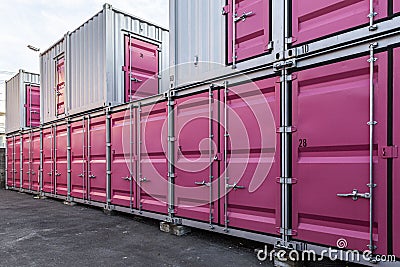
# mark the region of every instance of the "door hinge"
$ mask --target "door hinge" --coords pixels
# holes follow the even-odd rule
[[[297,131],[297,128],[294,126],[285,126],[281,127],[278,127],[276,130],[277,133],[293,133]]]
[[[287,37],[285,40],[286,44],[292,44],[296,42],[297,40],[297,38],[295,37]]]
[[[380,150],[380,154],[381,158],[385,159],[398,158],[398,146],[382,146]]]
[[[278,231],[277,232],[281,234],[284,234],[288,236],[295,236],[297,235],[297,231],[292,229],[277,228]]]
[[[276,180],[276,182],[282,184],[286,184],[290,185],[297,184],[297,180],[296,178],[292,178],[278,177]]]
[[[231,7],[230,9],[230,5],[227,5],[223,7],[222,10],[222,15],[226,15],[230,13]]]
[[[289,81],[293,81],[297,79],[297,75],[295,74],[290,74],[292,75],[282,76],[281,76],[279,81],[282,82]]]
[[[294,58],[291,59],[274,63],[273,66],[274,73],[275,72],[277,72],[283,69],[288,69],[296,67],[296,59]]]

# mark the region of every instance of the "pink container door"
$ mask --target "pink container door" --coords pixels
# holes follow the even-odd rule
[[[356,191],[361,194],[369,192],[369,124],[369,69],[368,56],[350,60],[299,72],[293,84],[293,125],[297,127],[297,132],[293,136],[293,176],[298,181],[293,187],[293,227],[297,234],[294,238],[335,247],[339,239],[345,239],[348,244],[346,248],[363,251],[368,249],[369,241],[369,199],[361,197],[356,199],[337,194],[351,194]],[[378,184],[374,191],[374,228],[373,234],[376,247],[375,253],[387,254],[387,160],[378,156],[378,149],[386,145],[387,139],[387,53],[376,54],[374,79],[375,89],[375,105],[374,120],[378,122],[374,128],[374,183]]]
[[[23,169],[22,173],[23,175],[22,184],[22,188],[30,190],[31,180],[31,155],[32,157],[31,148],[31,133],[26,133],[22,135],[23,158],[22,163],[23,161]]]
[[[71,175],[71,196],[77,198],[83,199],[87,199],[88,195],[87,188],[87,160],[86,155],[87,147],[86,149],[87,141],[87,123],[85,119],[80,121],[74,122],[71,125]]]
[[[7,147],[7,163],[6,161],[7,167],[7,186],[10,187],[14,187],[15,185],[15,178],[14,180],[15,174],[15,169],[14,160],[15,156],[14,143],[14,136],[13,136],[6,139]]]
[[[399,13],[400,11],[400,0],[393,0],[393,13]]]
[[[88,174],[86,178],[88,179],[88,183],[89,199],[94,201],[101,202],[106,202],[106,120],[104,116],[101,117],[91,118],[88,125],[89,133],[89,138],[87,139],[88,145],[87,153],[88,167]]]
[[[60,115],[64,114],[65,110],[65,61],[63,57],[59,59],[58,59],[56,63],[57,78],[56,91],[56,103],[57,103],[56,107],[57,111],[57,115]]]
[[[132,208],[136,207],[136,203],[135,199],[137,187],[135,183],[136,179],[135,172],[136,174],[136,163],[135,159],[136,155],[136,144],[135,140],[136,134],[136,118],[135,114],[136,110],[132,108],[132,118],[129,110],[112,114],[111,130],[112,148],[112,160],[111,199],[111,203],[115,205],[130,207],[132,204]],[[130,168],[132,167],[132,172],[133,180],[130,182],[131,176]],[[132,164],[130,163],[131,155],[132,152]],[[132,128],[130,127],[131,123],[130,123],[132,119]],[[133,139],[129,139],[131,135]]]
[[[68,191],[67,184],[67,129],[67,125],[60,125],[55,128],[55,148],[56,146],[55,155],[55,191],[57,195],[67,196]]]
[[[29,127],[36,127],[40,125],[40,86],[28,85],[26,87],[26,102],[25,106],[26,118],[26,126]]]
[[[40,189],[40,132],[37,131],[32,133],[31,148],[32,157],[31,170],[31,190],[34,191],[38,192]]]
[[[236,56],[236,60],[238,61],[263,54],[269,51],[270,33],[271,32],[270,25],[270,0],[229,0],[229,5],[223,9],[227,13],[228,27],[228,62],[232,64],[233,56]],[[235,4],[235,13],[237,15],[234,23],[232,17],[233,7],[233,1]],[[235,37],[234,35],[234,31],[233,27],[235,27]]]
[[[276,180],[279,175],[279,144],[277,139],[276,128],[279,124],[279,84],[276,77],[264,80],[245,84],[229,88],[226,100],[226,114],[227,118],[225,122],[225,109],[223,103],[221,107],[221,149],[222,155],[220,183],[220,223],[228,228],[232,227],[273,234],[277,234],[276,227],[279,227],[280,220],[279,201],[279,185]],[[227,162],[224,162],[225,140],[227,144],[226,150]],[[225,93],[221,90],[221,100],[225,99]]]
[[[292,0],[292,35],[296,41],[295,44],[306,42],[335,33],[362,25],[369,25],[370,1],[368,0],[330,0],[320,1],[306,0],[304,1]],[[375,20],[387,17],[387,0],[374,0],[374,8],[377,15],[374,19]]]
[[[219,164],[218,160],[214,159],[218,152],[218,91],[216,91],[211,98],[212,102],[210,103],[209,93],[204,93],[178,99],[175,111],[175,122],[176,148],[175,171],[176,175],[175,182],[175,194],[176,216],[183,217],[204,221],[209,221],[211,216],[211,222],[218,223],[218,180]],[[212,149],[210,149],[210,141],[212,141]],[[215,135],[212,140],[209,137]],[[214,177],[210,180],[210,174]]]
[[[159,78],[158,79],[159,65],[159,47],[156,45],[127,36],[125,36],[125,65],[123,69],[125,72],[125,101],[127,102],[158,94]]]
[[[54,187],[54,144],[53,131],[53,127],[49,128],[43,129],[43,169],[42,178],[43,186],[42,190],[47,193],[54,193],[55,188]]]
[[[20,150],[21,146],[21,138],[18,134],[16,137],[15,135],[14,152],[15,150],[14,163],[15,168],[14,166],[15,171],[14,174],[15,174],[14,177],[15,188],[20,188],[21,186],[21,166],[22,162]]]
[[[140,118],[140,122],[138,132],[140,132],[138,141],[141,142],[138,153],[138,175],[137,179],[139,183],[140,189],[139,199],[140,209],[161,213],[167,213],[167,198],[168,182],[167,178],[168,168],[166,155],[167,155],[167,107],[166,102],[141,107]]]
[[[396,257],[400,258],[400,231],[399,227],[400,223],[400,164],[400,158],[393,158],[393,180],[392,192],[393,198],[393,224],[392,222],[393,230],[393,251]],[[398,101],[400,98],[400,79],[398,79],[398,75],[400,72],[400,48],[396,48],[394,51],[393,60],[394,64],[393,73],[394,82],[393,87],[393,124],[394,128],[393,137],[393,145],[400,146],[400,106]]]

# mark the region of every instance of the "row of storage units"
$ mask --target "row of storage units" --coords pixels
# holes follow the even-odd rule
[[[262,76],[252,81],[210,86],[209,90],[196,92],[182,90],[172,99],[159,96],[79,117],[75,117],[9,136],[7,140],[7,184],[9,188],[22,189],[68,200],[118,209],[139,214],[146,212],[165,219],[171,213],[177,218],[189,219],[198,224],[228,231],[238,229],[278,237],[281,222],[280,173],[281,140],[279,136],[281,87],[277,76]],[[369,144],[369,132],[370,66],[367,55],[310,68],[295,70],[296,79],[291,80],[291,101],[293,132],[291,149],[292,175],[291,203],[292,235],[294,239],[336,247],[337,239],[344,238],[348,241],[348,249],[365,250],[370,243],[370,209],[367,195],[370,160],[369,149],[373,146],[374,201],[373,206],[373,241],[375,253],[400,255],[399,232],[395,226],[400,223],[397,188],[400,179],[396,145],[400,134],[399,121],[400,111],[394,101],[398,96],[399,80],[389,78],[400,70],[400,47],[376,52],[373,70],[375,127],[373,141]],[[173,116],[175,137],[170,136],[168,115]],[[174,164],[173,186],[171,190],[169,166],[171,159]],[[172,137],[174,154],[171,158],[168,144]],[[169,105],[173,105],[173,113],[168,112]]]
[[[171,29],[168,55],[166,30],[125,14],[108,5],[94,17],[41,55],[41,125],[35,128],[17,128],[7,132],[7,184],[8,188],[121,211],[260,241],[288,249],[312,249],[319,253],[329,247],[338,247],[338,239],[346,239],[347,248],[362,251],[369,249],[376,255],[400,255],[400,233],[396,227],[400,224],[398,191],[400,187],[398,149],[400,111],[397,102],[400,85],[396,75],[400,70],[400,0],[375,0],[307,2],[268,0],[190,1],[170,0]],[[362,264],[371,265],[372,259]],[[163,67],[166,61],[170,68]]]

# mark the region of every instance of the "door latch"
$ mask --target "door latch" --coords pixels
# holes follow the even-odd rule
[[[132,81],[136,83],[140,83],[143,81],[139,79],[136,78],[136,77],[132,77],[134,78],[131,78],[131,82]]]
[[[362,198],[369,199],[370,197],[370,193],[358,193],[358,191],[359,190],[355,189],[351,192],[353,193],[343,194],[337,194],[338,197],[350,197],[355,201],[359,199],[357,198]]]
[[[244,21],[248,18],[246,17],[249,17],[255,14],[253,11],[249,11],[251,12],[245,12],[239,17],[238,18],[236,14],[236,17],[234,21],[236,21],[234,22]]]
[[[233,190],[242,189],[246,189],[244,188],[246,187],[237,185],[237,183],[232,184],[234,185],[227,184],[226,187],[228,189],[232,188]]]
[[[195,184],[201,186],[205,186],[209,187],[210,185],[211,184],[204,181],[200,182],[195,182]]]
[[[122,177],[120,178],[126,181],[131,181],[131,178],[129,177]]]

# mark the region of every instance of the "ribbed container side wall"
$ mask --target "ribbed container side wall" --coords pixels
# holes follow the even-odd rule
[[[177,66],[175,69],[175,82],[177,86],[202,80],[211,73],[225,68],[225,61],[226,45],[225,16],[221,15],[221,8],[226,5],[225,0],[209,0],[197,1],[175,0],[170,0],[170,7],[174,9],[175,17],[171,19],[170,23],[171,27],[170,37],[174,38],[175,46],[175,51],[171,54],[171,66]],[[173,53],[175,58],[172,58]]]
[[[57,119],[56,108],[56,89],[55,91],[57,77],[56,70],[56,62],[57,58],[63,55],[65,51],[66,42],[64,38],[57,43],[46,51],[40,56],[40,72],[42,77],[41,82],[40,92],[41,98],[40,109],[41,123],[48,122]]]
[[[133,37],[142,38],[151,42],[159,43],[161,47],[161,55],[159,65],[160,71],[168,68],[169,64],[168,52],[169,36],[168,31],[113,9],[106,8],[69,35],[69,50],[67,59],[67,79],[68,113],[71,114],[77,113],[107,105],[121,104],[125,102],[125,87],[124,72],[122,68],[125,64],[125,36],[131,33]],[[169,72],[162,72],[160,82],[160,91],[168,90]]]
[[[40,75],[26,72],[21,70],[18,74],[6,82],[6,133],[17,131],[17,130],[26,128],[25,114],[26,94],[26,85],[40,85]]]

